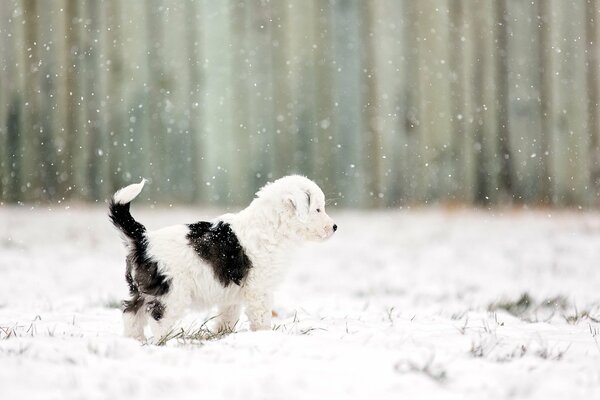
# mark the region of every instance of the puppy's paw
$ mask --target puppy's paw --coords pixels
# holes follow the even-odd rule
[[[235,332],[237,322],[233,323],[229,323],[220,321],[216,323],[212,327],[211,331],[218,334],[229,334]]]
[[[250,326],[250,330],[253,331],[262,331],[271,330],[271,326],[270,323],[266,324],[267,323],[252,323],[251,321]]]

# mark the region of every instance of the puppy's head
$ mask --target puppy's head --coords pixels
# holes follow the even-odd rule
[[[277,203],[284,229],[290,230],[292,234],[302,239],[315,241],[327,239],[337,230],[337,226],[327,214],[325,208],[325,196],[317,184],[305,177],[293,175],[281,178],[261,190],[259,194],[267,192],[269,197]]]

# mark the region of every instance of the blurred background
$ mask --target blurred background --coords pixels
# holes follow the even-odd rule
[[[443,203],[498,205],[516,204],[597,207],[600,184],[600,63],[600,1],[590,0],[439,0],[329,0],[248,1],[172,0],[1,0],[0,5],[0,203],[24,202],[105,201],[114,190],[143,176],[152,180],[143,196],[153,202],[240,205],[249,202],[258,186],[287,173],[303,173],[317,181],[335,204],[346,207],[397,207],[416,204]]]

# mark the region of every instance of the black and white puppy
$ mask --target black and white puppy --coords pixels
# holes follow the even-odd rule
[[[144,328],[149,323],[155,342],[167,334],[188,308],[205,309],[218,306],[217,330],[232,329],[237,322],[243,305],[252,330],[271,329],[272,292],[282,278],[287,249],[299,240],[324,240],[334,233],[337,227],[325,212],[325,199],[322,190],[312,181],[304,177],[295,175],[281,178],[264,186],[246,209],[234,214],[225,214],[211,221],[171,226],[150,232],[130,215],[130,202],[137,197],[143,188],[145,181],[127,186],[114,194],[109,207],[109,217],[121,233],[128,251],[126,262],[126,278],[132,298],[124,302],[124,333],[130,337],[145,340]]]

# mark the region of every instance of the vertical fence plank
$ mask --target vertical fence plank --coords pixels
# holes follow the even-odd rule
[[[552,50],[549,57],[548,69],[551,77],[549,80],[549,100],[548,111],[550,152],[550,172],[552,184],[552,203],[556,205],[565,205],[567,201],[566,197],[569,191],[569,184],[568,173],[565,167],[568,159],[566,137],[561,132],[559,121],[561,117],[560,99],[560,86],[555,74],[560,74],[560,38],[561,32],[559,16],[558,16],[560,1],[551,1],[549,7],[549,12],[548,19],[551,26],[549,38],[549,43]]]
[[[316,48],[314,49],[315,89],[313,102],[316,122],[312,158],[312,176],[316,177],[326,194],[331,194],[337,191],[334,172],[338,154],[336,144],[337,139],[336,128],[337,123],[333,92],[333,78],[336,68],[333,50],[333,30],[332,23],[333,19],[334,5],[332,1],[319,1],[313,9],[315,13],[314,22],[315,35],[314,35]]]
[[[342,181],[339,185],[339,204],[347,206],[357,206],[364,205],[366,199],[365,182],[366,167],[363,161],[363,150],[361,141],[363,133],[363,122],[361,110],[361,84],[360,80],[362,67],[359,54],[361,29],[360,22],[360,2],[355,0],[349,1],[337,0],[334,4],[334,51],[336,63],[338,67],[335,77],[335,101],[339,115],[343,115],[336,125],[341,151],[340,164],[338,168],[338,175]]]
[[[558,121],[560,133],[565,139],[567,146],[566,165],[561,166],[568,171],[568,191],[565,195],[565,201],[571,205],[585,206],[591,201],[588,190],[590,181],[589,176],[589,148],[587,108],[585,70],[585,24],[580,22],[585,20],[585,7],[582,1],[571,3],[561,2],[558,9],[560,38],[557,48],[564,53],[558,65],[557,83],[559,96],[560,116]]]
[[[89,190],[87,194],[91,200],[103,198],[109,193],[106,186],[107,166],[105,161],[107,156],[106,140],[106,133],[104,128],[102,115],[106,112],[104,106],[104,93],[103,86],[105,61],[103,51],[103,44],[101,31],[103,24],[103,3],[99,0],[89,0],[85,3],[85,31],[83,47],[84,51],[84,62],[83,66],[85,91],[85,133],[87,137],[86,150],[86,179]]]
[[[23,199],[33,201],[39,198],[46,198],[46,194],[42,192],[42,179],[41,170],[46,166],[41,166],[41,160],[40,155],[43,144],[44,128],[40,123],[41,84],[40,71],[40,58],[39,25],[40,27],[38,4],[35,0],[23,0],[22,4],[23,10],[22,22],[23,26],[23,41],[21,49],[21,58],[23,65],[21,81],[24,105],[23,112],[23,129],[21,133],[22,180],[24,185]]]
[[[61,60],[60,56],[64,51],[60,45],[63,41],[61,35],[63,26],[61,6],[60,2],[51,2],[40,15],[40,28],[39,43],[41,52],[40,69],[42,94],[41,99],[39,121],[41,127],[40,138],[44,144],[40,147],[40,163],[45,166],[41,172],[41,179],[46,190],[48,199],[55,199],[65,190],[59,180],[60,171],[59,146],[62,138],[60,132],[62,123],[61,118],[62,110],[60,110],[58,98],[64,93],[64,83],[62,79]]]
[[[272,39],[271,43],[272,47],[273,89],[273,100],[274,138],[273,142],[274,166],[274,177],[282,176],[292,171],[293,150],[292,107],[291,101],[292,79],[290,40],[290,15],[291,11],[287,2],[272,2],[270,6]]]
[[[85,178],[86,164],[85,149],[86,151],[85,130],[84,92],[83,53],[82,35],[84,20],[81,2],[67,1],[65,5],[66,42],[64,58],[67,66],[66,72],[66,79],[67,95],[66,102],[62,107],[67,111],[66,130],[69,136],[66,141],[65,146],[64,159],[67,166],[67,197],[75,197],[87,194],[87,186]]]
[[[231,40],[229,20],[229,7],[228,3],[204,1],[202,6],[204,31],[202,44],[205,63],[204,68],[212,72],[206,75],[206,83],[204,87],[204,129],[202,145],[202,164],[203,188],[206,193],[205,199],[212,203],[225,201],[228,191],[227,176],[224,168],[227,158],[231,159],[231,120],[231,101],[230,90],[232,79],[230,70],[231,62],[230,53],[228,49]]]
[[[472,80],[472,70],[475,63],[472,52],[473,42],[476,38],[469,28],[470,7],[462,1],[455,1],[450,8],[449,44],[450,49],[448,62],[450,70],[449,81],[449,88],[452,101],[452,108],[450,119],[453,125],[453,134],[455,138],[451,151],[456,161],[455,171],[456,187],[451,192],[451,199],[471,202],[475,200],[475,190],[476,184],[475,177],[477,169],[474,163],[474,154],[473,127],[474,119],[472,113],[471,91],[473,87]]]
[[[203,119],[203,109],[202,88],[203,82],[202,67],[203,63],[202,58],[202,49],[201,45],[202,37],[202,23],[201,16],[202,11],[199,0],[186,0],[185,5],[185,15],[186,35],[185,39],[187,63],[189,79],[189,88],[187,88],[188,98],[188,104],[183,106],[187,113],[187,117],[189,121],[188,133],[189,139],[189,154],[190,160],[189,167],[191,174],[188,181],[191,186],[190,201],[199,201],[202,179],[201,181],[200,144],[199,137],[201,133],[201,126]]]
[[[382,157],[382,138],[381,125],[378,121],[378,117],[381,111],[378,87],[378,82],[381,78],[376,68],[377,62],[375,48],[376,44],[375,33],[376,22],[375,2],[361,2],[361,12],[363,19],[361,26],[361,45],[362,71],[361,78],[363,82],[362,95],[363,128],[365,164],[365,177],[368,194],[368,204],[373,207],[380,207],[383,203],[382,177],[383,173],[381,157]]]
[[[552,91],[553,85],[553,63],[552,28],[551,2],[547,1],[540,1],[538,4],[538,10],[539,20],[538,25],[539,47],[539,55],[540,65],[539,69],[540,77],[540,98],[541,116],[540,155],[541,169],[539,178],[540,190],[540,201],[544,204],[552,204],[552,179],[551,166],[554,155],[552,139],[552,103],[553,95]]]
[[[8,182],[10,178],[10,158],[7,150],[8,140],[6,121],[7,121],[8,103],[8,98],[10,98],[9,83],[9,77],[8,73],[10,60],[8,55],[10,46],[11,28],[10,20],[11,16],[10,2],[0,2],[0,88],[4,88],[0,92],[0,205],[7,196]]]
[[[600,46],[600,0],[586,0],[585,17],[586,69],[587,102],[588,116],[587,122],[590,142],[589,151],[590,195],[593,199],[589,200],[595,205],[599,205],[600,193]]]
[[[68,111],[66,107],[69,95],[67,82],[68,56],[69,50],[67,46],[66,38],[68,28],[66,20],[66,13],[64,1],[52,2],[51,37],[53,42],[51,52],[46,56],[51,60],[52,66],[48,79],[52,86],[51,101],[51,126],[54,151],[55,151],[54,166],[56,192],[54,198],[59,201],[63,201],[70,186],[68,161],[64,158],[67,153],[67,141],[71,140],[71,133],[67,131]]]
[[[506,202],[512,201],[513,185],[514,176],[512,150],[510,139],[509,112],[510,97],[508,73],[509,75],[509,50],[508,46],[509,32],[508,27],[510,18],[507,12],[507,0],[499,0],[494,2],[496,19],[497,22],[494,31],[496,47],[498,52],[496,73],[494,77],[497,90],[497,104],[498,108],[497,129],[498,153],[500,160],[500,165],[498,191],[498,196],[501,201]]]
[[[267,2],[260,0],[255,0],[248,3],[248,35],[250,39],[249,54],[249,68],[250,74],[249,83],[249,130],[250,146],[253,151],[253,155],[249,161],[254,173],[252,180],[257,188],[273,177],[272,172],[274,160],[272,142],[274,124],[273,110],[274,112],[273,95],[274,91],[273,80],[271,42],[272,41],[271,30],[272,20]]]
[[[248,24],[246,2],[241,0],[230,0],[232,45],[234,49],[231,56],[232,108],[232,128],[235,142],[231,153],[234,160],[231,171],[232,191],[233,201],[238,204],[245,204],[252,198],[254,185],[251,184],[254,174],[250,168],[252,155],[250,147],[250,131],[248,110],[250,105],[250,88],[248,84],[250,77],[249,61]]]
[[[291,83],[290,94],[292,99],[291,106],[291,117],[290,126],[291,132],[290,143],[293,153],[290,158],[291,172],[298,173],[306,173],[308,169],[307,161],[310,149],[310,140],[313,135],[315,123],[314,109],[307,100],[312,98],[315,90],[311,72],[314,66],[313,47],[314,43],[313,30],[306,27],[313,27],[313,14],[314,1],[292,0],[289,5],[289,28],[291,32],[289,40],[290,54],[290,79]]]
[[[452,139],[450,121],[451,112],[450,101],[447,36],[449,28],[448,23],[448,14],[446,2],[432,2],[426,1],[418,3],[417,10],[420,19],[419,30],[419,90],[421,94],[419,106],[421,115],[425,117],[421,119],[421,130],[422,142],[419,151],[423,156],[424,172],[421,184],[422,198],[427,202],[437,198],[446,196],[451,187],[451,178],[453,162],[450,151]]]
[[[167,153],[169,149],[167,145],[168,135],[166,125],[166,118],[165,111],[168,100],[169,85],[172,78],[167,75],[164,67],[165,59],[164,53],[165,49],[165,23],[164,18],[166,11],[163,0],[149,0],[144,2],[146,22],[145,30],[147,37],[147,51],[148,79],[146,83],[147,91],[146,99],[148,107],[147,112],[149,138],[147,151],[150,157],[150,176],[153,182],[153,186],[157,192],[156,199],[163,199],[167,197],[168,184],[167,180],[168,172],[166,168],[167,162]]]
[[[509,89],[509,99],[510,106],[508,110],[509,128],[512,163],[514,175],[514,196],[517,201],[536,201],[540,193],[539,178],[542,174],[537,160],[542,150],[539,146],[539,134],[541,130],[541,123],[542,113],[539,100],[540,96],[539,87],[539,70],[537,24],[537,6],[519,1],[509,1],[507,9],[509,34],[508,47],[509,60],[508,69],[508,78],[511,83]]]
[[[19,89],[19,76],[20,60],[18,56],[19,37],[20,39],[18,23],[20,19],[17,14],[22,11],[16,0],[12,0],[5,3],[8,22],[5,26],[7,34],[6,38],[6,51],[4,54],[6,61],[6,76],[12,78],[5,81],[4,92],[7,97],[5,106],[6,108],[4,125],[6,130],[6,148],[5,152],[8,168],[5,174],[6,179],[4,187],[5,198],[7,201],[14,202],[22,199],[21,194],[21,159],[20,148],[22,115],[22,98]]]
[[[402,192],[407,184],[406,173],[406,132],[401,110],[404,106],[403,95],[405,81],[405,69],[407,61],[405,44],[402,31],[407,22],[402,12],[403,7],[401,2],[388,2],[384,0],[373,1],[374,22],[372,30],[373,36],[369,38],[369,44],[373,47],[374,59],[377,79],[375,83],[378,105],[374,123],[381,135],[380,174],[380,192],[382,196],[381,203],[390,206],[397,206],[403,203]]]
[[[164,123],[164,174],[167,195],[170,201],[179,202],[188,201],[193,196],[192,179],[191,141],[189,135],[191,118],[189,109],[191,93],[196,83],[192,81],[193,73],[191,69],[194,43],[188,43],[190,34],[196,36],[197,27],[189,27],[188,24],[197,25],[198,21],[192,19],[198,13],[193,11],[191,16],[187,15],[190,7],[195,7],[196,3],[183,2],[175,0],[166,0],[163,5],[162,19],[165,26],[162,42],[162,55],[163,59],[161,63],[166,87],[162,89],[164,100],[161,107]],[[188,52],[190,45],[192,54]]]
[[[402,3],[405,22],[402,31],[406,50],[405,75],[405,84],[401,99],[402,108],[401,115],[406,131],[406,156],[407,184],[403,191],[403,196],[409,204],[422,200],[424,196],[424,164],[420,150],[422,139],[422,117],[420,108],[421,96],[419,89],[419,69],[421,65],[419,46],[419,15],[416,2],[408,0]]]
[[[579,73],[585,71],[585,59],[584,26],[574,24],[573,21],[581,21],[584,17],[584,6],[580,4],[568,4],[552,1],[551,10],[552,32],[551,36],[552,50],[552,78],[550,114],[552,142],[552,157],[551,172],[553,183],[553,203],[560,205],[584,205],[592,201],[587,190],[590,184],[589,173],[589,148],[587,118],[587,98],[581,94],[586,93],[585,82],[585,74]]]
[[[110,181],[110,193],[114,192],[126,183],[127,138],[126,127],[126,105],[124,97],[124,87],[126,83],[124,78],[125,60],[123,48],[122,6],[120,0],[106,0],[106,25],[105,36],[107,57],[106,93],[105,99],[106,105],[105,121],[108,141],[107,152]]]
[[[473,55],[473,79],[471,83],[473,112],[470,122],[475,132],[473,136],[475,139],[473,152],[477,155],[474,169],[475,185],[473,193],[477,202],[484,204],[498,203],[498,188],[500,179],[501,161],[498,144],[498,127],[497,123],[499,110],[497,99],[497,81],[485,78],[496,76],[498,64],[497,60],[498,55],[494,48],[495,43],[494,28],[496,21],[493,4],[486,1],[479,1],[477,5],[477,14],[472,16],[473,21],[471,34],[474,42]]]
[[[121,2],[123,18],[122,22],[123,54],[127,54],[127,61],[123,65],[123,75],[124,85],[122,89],[126,113],[126,131],[122,143],[126,156],[124,164],[124,180],[129,183],[142,177],[153,179],[149,169],[151,164],[148,115],[149,105],[147,101],[148,85],[148,67],[147,62],[149,42],[146,33],[146,15],[143,2]],[[144,198],[153,198],[156,191],[156,185],[151,181],[148,189],[144,191]]]

